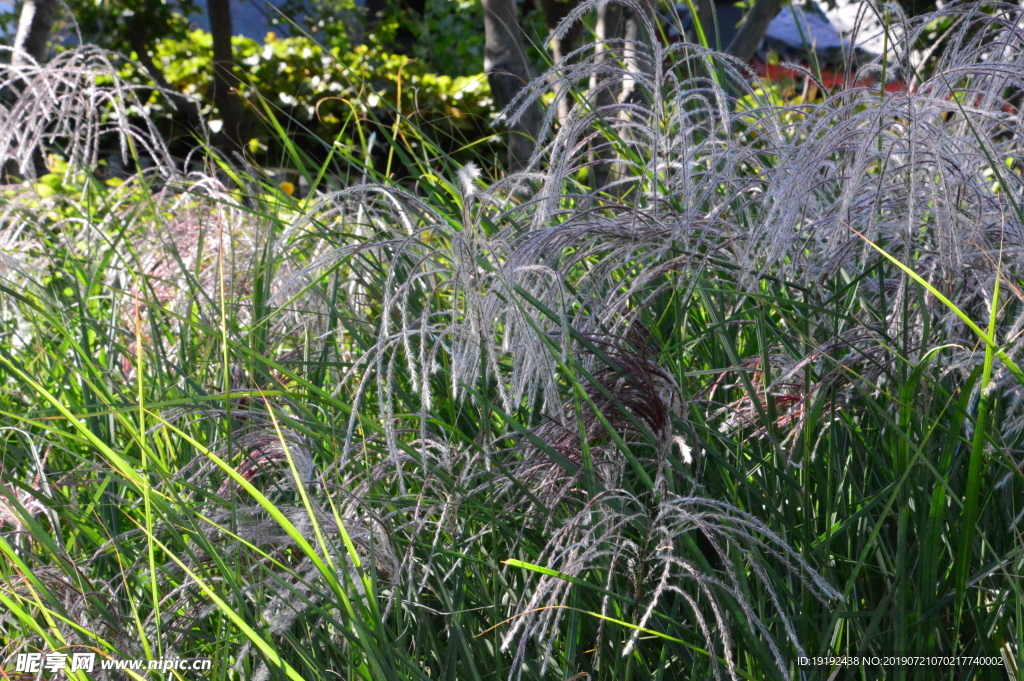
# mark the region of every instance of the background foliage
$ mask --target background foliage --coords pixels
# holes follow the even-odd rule
[[[171,147],[154,87],[113,54],[94,47],[68,48],[40,67],[1,70],[0,88],[18,88],[0,128],[4,164],[26,169],[45,150],[48,174],[3,185],[0,202],[0,653],[5,671],[19,652],[96,650],[103,659],[210,657],[212,679],[790,679],[1018,679],[1024,642],[1021,348],[1024,233],[1019,96],[1024,65],[1019,6],[974,4],[911,20],[893,11],[893,63],[912,70],[914,48],[949,26],[909,90],[889,95],[876,77],[890,62],[866,64],[847,90],[750,83],[745,64],[690,44],[584,50],[526,91],[543,100],[555,79],[576,95],[564,121],[548,109],[548,134],[527,171],[507,176],[484,144],[467,148],[459,135],[487,137],[484,80],[436,75],[424,63],[368,45],[326,47],[300,37],[235,42],[240,67],[252,74],[249,113],[268,127],[245,158],[231,158],[197,141],[188,167]],[[203,95],[207,37],[192,33],[157,39],[153,55],[175,87]],[[990,662],[928,667],[798,665],[800,656],[895,654],[974,655]],[[303,192],[272,174],[272,157],[308,186]],[[597,93],[626,84],[630,97],[603,99]]]

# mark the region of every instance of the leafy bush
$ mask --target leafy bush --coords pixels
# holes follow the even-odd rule
[[[490,139],[493,114],[488,84],[483,74],[454,77],[432,73],[410,57],[392,54],[363,44],[347,51],[325,47],[303,36],[278,39],[271,34],[263,44],[238,36],[232,41],[240,76],[247,85],[245,93],[252,116],[264,119],[270,114],[292,128],[291,132],[329,143],[336,140],[362,147],[353,122],[368,121],[379,123],[392,134],[421,132],[431,139],[450,145],[446,151],[456,151],[460,145]],[[156,47],[155,61],[162,67],[170,83],[179,91],[206,98],[208,113],[212,104],[207,96],[211,82],[212,42],[209,34],[196,30],[185,40],[163,40]],[[272,126],[265,124],[260,142],[273,145],[277,138]],[[407,143],[415,156],[418,142],[413,139]]]
[[[482,5],[479,0],[427,0],[422,32],[416,46],[416,57],[438,72],[458,76],[471,76],[482,67],[484,56],[484,30]]]
[[[189,16],[199,11],[198,5],[192,0],[104,0],[100,3],[93,0],[69,0],[66,4],[67,13],[64,18],[70,25],[67,32],[73,35],[80,35],[87,44],[95,44],[114,51],[126,53],[130,52],[140,40],[145,44],[164,38],[181,39],[187,35],[189,26]]]

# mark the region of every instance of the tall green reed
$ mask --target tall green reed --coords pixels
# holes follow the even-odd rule
[[[375,174],[352,149],[316,168],[294,151],[314,190],[302,200],[279,191],[258,170],[211,157],[206,173],[178,173],[171,160],[114,188],[68,173],[50,194],[31,184],[8,187],[4,202],[2,405],[4,423],[2,631],[5,661],[20,652],[89,646],[107,657],[211,657],[213,678],[583,678],[907,678],[916,669],[798,667],[799,655],[962,652],[1000,658],[1004,665],[939,671],[1007,679],[1020,660],[1020,490],[1019,272],[1020,238],[1017,113],[1005,110],[1020,72],[1014,7],[968,6],[917,91],[880,98],[876,87],[835,92],[816,105],[780,106],[746,87],[743,66],[695,46],[651,46],[648,56],[578,52],[558,67],[576,106],[540,149],[531,171],[487,185],[472,168],[446,171],[442,153],[401,160],[419,173],[399,185]],[[640,96],[599,106],[592,89],[628,77]],[[337,167],[364,173],[367,181],[330,192],[326,187]],[[72,120],[43,142],[94,140]],[[612,159],[611,185],[593,188],[589,169]],[[126,111],[133,95],[124,89],[104,92]],[[69,80],[62,86],[68,97],[96,97]],[[892,42],[912,44],[926,20]]]

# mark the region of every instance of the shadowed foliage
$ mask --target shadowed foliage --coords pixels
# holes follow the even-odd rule
[[[210,657],[212,678],[507,679],[760,679],[911,678],[913,669],[798,666],[800,655],[969,654],[1002,661],[955,672],[1007,679],[1021,660],[1022,381],[1020,272],[1024,271],[1020,112],[1011,104],[1024,73],[1019,6],[968,5],[942,10],[959,21],[925,62],[909,48],[938,16],[894,20],[891,61],[863,65],[853,82],[876,82],[786,106],[750,84],[745,63],[692,44],[643,44],[645,8],[630,3],[638,33],[577,48],[516,96],[506,114],[513,127],[557,79],[577,95],[557,127],[558,106],[547,109],[542,143],[522,172],[488,183],[478,169],[408,161],[420,174],[395,183],[337,144],[344,168],[360,168],[364,182],[333,187],[331,163],[305,170],[312,190],[303,199],[209,151],[183,171],[150,129],[140,107],[96,48],[70,50],[38,70],[4,66],[3,79],[28,82],[25,96],[3,110],[0,159],[23,163],[40,145],[53,155],[49,175],[4,188],[0,232],[0,436],[4,449],[0,505],[1,655],[86,645],[110,658]],[[101,134],[123,141],[123,154],[149,169],[109,185],[93,176]],[[912,91],[885,94],[883,81],[896,65],[917,79]],[[565,16],[564,32],[597,4],[589,2]]]

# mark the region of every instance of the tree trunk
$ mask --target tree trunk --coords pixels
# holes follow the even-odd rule
[[[594,101],[594,105],[598,108],[614,104],[617,98],[611,87],[602,87],[598,90],[599,85],[600,69],[608,59],[614,58],[608,51],[612,48],[608,42],[622,38],[623,27],[623,11],[621,5],[610,3],[599,4],[595,29],[596,36],[594,60],[594,64],[598,71],[591,79],[590,86]]]
[[[60,10],[60,0],[25,0],[22,6],[12,57],[12,65],[16,67],[43,63],[47,60],[49,39],[53,24]],[[30,167],[21,167],[13,158],[9,158],[0,169],[0,182],[10,182],[15,177],[33,176],[38,177],[49,172],[44,157],[43,150],[38,147],[32,150]],[[24,90],[25,84],[23,80],[17,79],[0,94],[6,103],[17,99]]]
[[[731,42],[726,51],[730,54],[745,62],[750,60],[754,55],[764,36],[770,23],[781,10],[782,0],[756,0],[755,4],[748,12],[738,32]]]
[[[638,76],[642,74],[653,75],[653,55],[652,42],[657,40],[657,36],[649,35],[648,27],[654,27],[655,11],[654,5],[646,0],[639,1],[643,14],[639,14],[632,6],[625,10],[624,40],[624,53],[627,69],[632,74]],[[619,101],[625,103],[646,103],[647,97],[643,90],[637,88],[637,76],[624,79],[622,92],[619,97]]]
[[[556,34],[556,29],[563,19],[579,4],[579,0],[541,0],[547,28],[551,37],[549,45],[552,52],[553,63],[558,66],[565,56],[575,49],[577,40],[582,33],[583,25],[580,21],[571,26],[560,38]],[[564,80],[556,72],[550,82],[555,95],[555,101],[557,109],[557,118],[560,124],[564,124],[568,117],[571,106],[571,93]]]
[[[213,99],[223,121],[223,127],[221,133],[225,149],[230,151],[241,152],[248,137],[242,102],[235,88],[238,81],[233,72],[234,63],[232,53],[231,38],[233,33],[230,0],[208,0],[208,10],[211,28],[214,61],[213,68]]]
[[[25,0],[22,6],[17,33],[15,38],[12,62],[13,66],[21,66],[33,61],[41,63],[46,61],[48,44],[52,26],[59,12],[60,6],[60,0]]]
[[[594,62],[596,74],[591,77],[590,86],[590,97],[592,105],[597,112],[606,111],[618,101],[613,85],[619,80],[614,78],[608,83],[609,74],[602,73],[606,61],[614,58],[608,41],[621,39],[623,28],[623,11],[621,6],[610,2],[598,5],[595,29],[596,36]],[[611,178],[614,150],[611,142],[599,133],[592,142],[591,165],[593,177],[593,189],[600,190],[607,186]]]
[[[483,0],[485,32],[485,54],[484,65],[496,107],[503,111],[531,81],[532,77],[520,36],[521,31],[517,18],[514,0]],[[510,130],[508,148],[508,162],[509,172],[515,172],[527,168],[540,138],[543,117],[538,102],[531,101]]]
[[[595,66],[603,66],[604,62],[617,56],[610,53],[608,41],[621,40],[617,51],[623,60],[626,72],[612,76],[613,83],[600,83],[597,76],[591,79],[592,100],[596,109],[608,111],[610,106],[616,104],[635,104],[644,107],[649,105],[647,89],[637,86],[641,77],[652,75],[652,44],[658,37],[649,35],[648,27],[655,26],[655,7],[653,1],[639,0],[639,8],[608,3],[598,7],[596,27]],[[623,183],[611,190],[609,186],[624,178],[627,172],[621,157],[615,161],[617,145],[633,144],[628,126],[618,125],[605,117],[605,122],[614,128],[614,137],[607,139],[599,133],[591,158],[594,179],[593,186],[595,190],[610,189],[613,194],[620,195],[628,189]],[[613,89],[608,85],[618,85],[618,93]],[[620,110],[618,118],[627,115]]]

